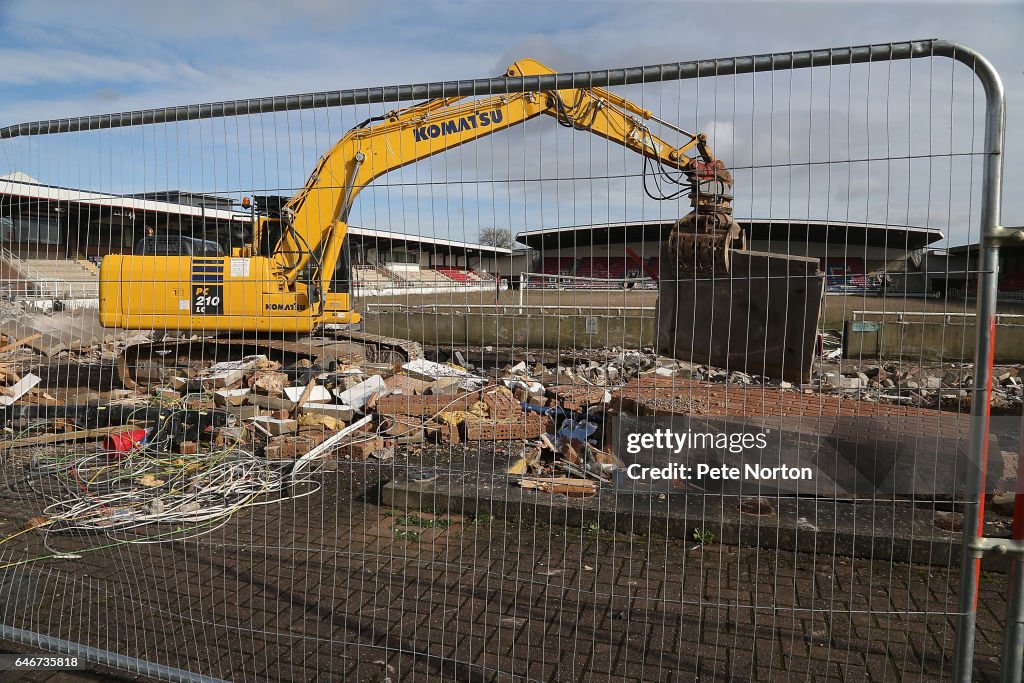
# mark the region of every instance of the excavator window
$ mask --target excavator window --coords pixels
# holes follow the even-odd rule
[[[266,221],[260,236],[259,254],[268,257],[272,256],[283,234],[284,226],[282,220],[271,218]]]
[[[349,293],[351,289],[351,268],[348,235],[343,240],[342,250],[338,257],[332,277],[329,291],[339,293]],[[313,251],[310,258],[297,279],[302,282],[311,283],[318,281],[319,266],[322,262],[323,249],[329,240],[323,240]]]
[[[185,256],[224,256],[224,251],[216,241],[205,240],[177,235],[157,235],[146,237],[138,241],[134,247],[133,254],[138,255]]]
[[[330,291],[334,292],[347,293],[351,293],[351,273],[350,252],[348,238],[346,235],[342,250],[337,261],[333,276],[331,282]]]

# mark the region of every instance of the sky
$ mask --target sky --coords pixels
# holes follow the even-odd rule
[[[0,124],[233,99],[500,75],[516,58],[533,57],[562,72],[927,38],[951,39],[981,51],[1000,72],[1007,92],[1008,114],[1003,223],[1024,225],[1024,194],[1011,191],[1024,181],[1024,76],[1018,43],[1024,32],[1024,4],[1015,2],[675,2],[572,0],[548,2],[301,0],[285,3],[257,0],[157,3],[0,0]],[[946,231],[949,246],[977,239],[982,100],[969,72],[941,59],[914,63],[635,87],[620,91],[685,129],[707,131],[717,155],[735,170],[737,214],[758,217],[803,217],[934,226]],[[562,130],[546,119],[388,175],[362,194],[351,222],[451,238],[471,238],[477,228],[504,224],[516,231],[561,225],[679,216],[689,209],[683,201],[657,203],[644,197],[641,161],[583,133]],[[20,170],[46,183],[117,192],[180,188],[240,195],[258,191],[294,192],[326,149],[348,128],[381,108],[347,110],[0,142],[0,174]]]

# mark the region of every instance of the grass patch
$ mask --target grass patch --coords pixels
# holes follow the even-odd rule
[[[453,524],[452,519],[440,518],[426,518],[419,515],[411,514],[397,517],[394,522],[394,526],[410,526],[424,528],[447,528]]]
[[[415,530],[405,529],[394,529],[394,538],[401,540],[418,540],[420,536],[420,532]]]

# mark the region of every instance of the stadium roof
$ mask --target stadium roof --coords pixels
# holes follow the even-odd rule
[[[807,242],[882,247],[903,250],[919,249],[943,239],[943,234],[939,229],[834,221],[736,218],[745,229],[749,240]],[[633,242],[664,242],[667,238],[676,220],[663,220],[591,225],[544,229],[517,233],[516,240],[535,249],[551,249]]]
[[[248,212],[205,207],[141,197],[110,194],[45,185],[22,173],[17,172],[0,178],[0,213],[6,215],[15,207],[37,213],[45,213],[52,208],[75,214],[80,222],[95,221],[114,214],[129,222],[142,224],[172,217],[225,224],[249,222],[252,218]],[[428,245],[432,247],[489,253],[497,255],[511,255],[510,249],[455,240],[443,239],[350,225],[349,234],[370,241],[374,239]]]

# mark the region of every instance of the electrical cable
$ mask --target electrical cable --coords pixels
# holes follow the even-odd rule
[[[251,506],[272,504],[281,498],[271,495],[287,493],[290,498],[309,496],[321,488],[311,475],[286,477],[280,468],[236,445],[209,450],[199,454],[183,455],[170,450],[174,440],[162,432],[182,427],[172,416],[150,431],[146,441],[120,457],[96,446],[73,449],[49,456],[34,456],[26,469],[26,480],[32,490],[49,502],[41,514],[44,521],[0,541],[0,546],[30,530],[45,527],[44,546],[58,557],[68,553],[52,548],[48,540],[52,534],[103,533],[118,542],[147,543],[186,538],[206,533],[227,523],[234,514]]]

